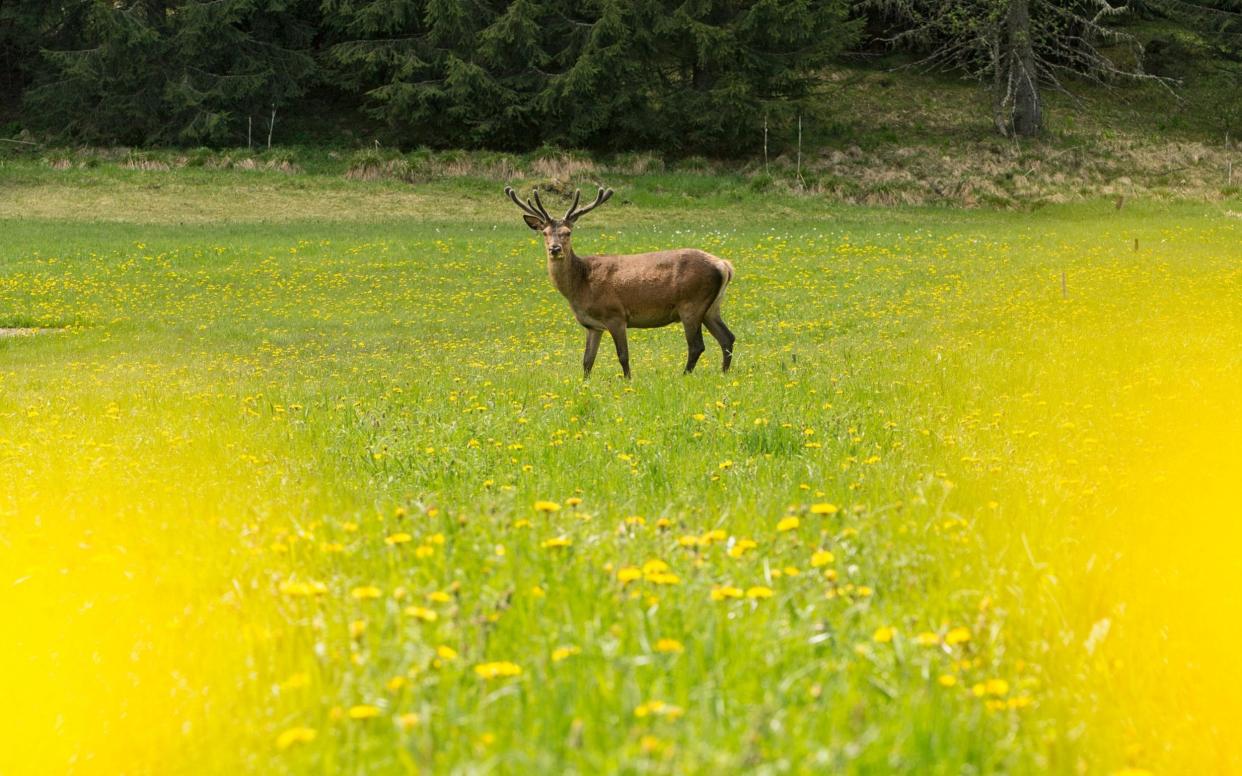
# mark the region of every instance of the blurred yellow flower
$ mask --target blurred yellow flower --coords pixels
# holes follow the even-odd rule
[[[873,640],[877,643],[888,643],[892,641],[896,632],[894,628],[887,626],[877,628],[873,635]]]
[[[552,653],[552,658],[553,662],[559,662],[568,658],[574,655],[580,654],[581,650],[580,647],[571,645],[572,646],[562,646],[555,649]]]
[[[397,719],[397,723],[402,731],[407,731],[419,725],[421,721],[419,716],[415,713],[409,712],[400,715]]]
[[[732,586],[717,586],[712,589],[710,598],[714,601],[719,601],[732,598],[741,598],[744,592],[739,588]]]
[[[457,651],[446,645],[439,645],[436,650],[438,657],[443,660],[450,661],[456,659],[458,655]]]
[[[407,615],[426,622],[435,622],[438,618],[438,613],[431,609],[419,606],[412,605],[405,608],[403,612]]]
[[[971,637],[970,631],[966,628],[962,627],[958,627],[949,631],[945,637],[945,644],[952,646],[970,641]]]
[[[347,714],[350,719],[357,720],[364,720],[374,718],[380,715],[380,709],[372,705],[361,704],[353,706],[349,708]]]
[[[277,737],[276,746],[278,750],[285,750],[296,744],[307,743],[313,741],[317,735],[317,730],[307,727],[293,727],[283,732]]]
[[[562,508],[558,502],[540,500],[535,502],[533,506],[534,509],[539,512],[549,513],[558,511]]]
[[[505,661],[499,661],[479,664],[474,667],[474,671],[480,678],[488,679],[519,676],[522,672],[521,667],[511,662]]]
[[[810,508],[811,514],[822,515],[831,515],[837,513],[839,509],[838,505],[826,502],[821,503],[815,503]]]

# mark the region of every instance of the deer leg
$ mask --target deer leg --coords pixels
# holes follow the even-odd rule
[[[591,373],[601,339],[602,335],[602,331],[593,329],[588,329],[584,356],[583,361],[584,379],[588,377]]]
[[[704,321],[709,331],[721,346],[723,355],[722,364],[722,371],[727,372],[731,365],[735,337],[725,324],[722,318],[718,316],[708,316]]]
[[[701,354],[705,351],[705,347],[702,332],[702,324],[701,319],[692,319],[688,318],[683,320],[683,324],[688,347],[688,356],[684,374],[692,373]]]
[[[614,341],[619,362],[622,368],[624,377],[629,380],[631,376],[629,362],[628,345],[627,341],[625,324],[622,322],[609,327],[608,330]]]

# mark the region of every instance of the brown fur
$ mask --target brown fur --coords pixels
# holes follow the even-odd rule
[[[564,220],[548,218],[540,203],[539,210],[523,208],[528,226],[544,233],[548,275],[558,290],[566,297],[578,322],[588,330],[583,366],[586,376],[591,371],[602,332],[606,330],[612,336],[625,377],[630,378],[626,332],[627,328],[654,328],[682,322],[687,339],[688,357],[685,372],[690,374],[704,349],[701,327],[706,326],[722,347],[724,372],[730,369],[734,337],[721,317],[722,298],[734,272],[731,263],[701,250],[688,248],[629,255],[577,256],[572,247],[572,230],[576,217],[605,201],[611,192],[601,191],[594,204],[575,214],[577,199]],[[511,192],[510,197],[522,207]]]

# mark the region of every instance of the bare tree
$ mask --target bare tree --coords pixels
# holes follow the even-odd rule
[[[924,54],[912,67],[959,72],[987,83],[992,91],[994,124],[1003,135],[1029,137],[1040,134],[1043,124],[1042,88],[1048,87],[1070,94],[1065,84],[1067,75],[1106,84],[1124,80],[1169,81],[1144,72],[1142,65],[1143,48],[1134,36],[1109,24],[1130,10],[1129,1],[1114,5],[1108,0],[861,0],[860,7],[878,16],[891,29],[883,41]]]

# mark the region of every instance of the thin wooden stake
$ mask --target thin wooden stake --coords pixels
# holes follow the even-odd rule
[[[802,144],[802,121],[800,113],[798,116],[798,136],[797,159],[797,177],[800,183],[802,183],[801,168]]]
[[[267,138],[267,150],[270,151],[272,143],[272,137],[276,115],[276,108],[274,105],[273,107],[269,124],[269,130]]]
[[[1139,250],[1139,242],[1138,238],[1134,238],[1133,247],[1134,252],[1138,252]]]
[[[764,167],[766,175],[768,172],[769,161],[768,142],[769,131],[768,124],[768,118],[766,113],[764,118],[763,139]]]
[[[248,116],[248,131],[247,135],[248,143],[248,150],[252,150],[253,146],[252,139],[252,132],[253,118],[250,116]]]

